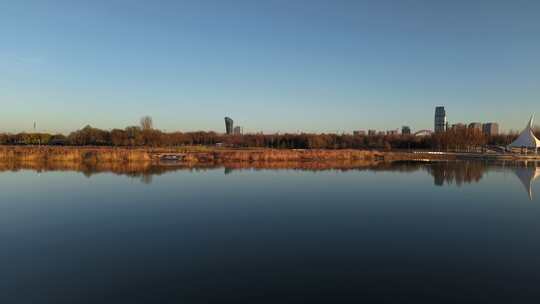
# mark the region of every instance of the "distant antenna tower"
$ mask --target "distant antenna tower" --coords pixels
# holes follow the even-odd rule
[[[34,129],[34,132],[36,132],[36,130],[37,126],[35,120],[33,125]]]

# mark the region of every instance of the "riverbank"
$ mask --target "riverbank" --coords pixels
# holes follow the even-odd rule
[[[136,148],[98,147],[49,146],[0,146],[0,162],[64,162],[87,163],[124,163],[173,161],[188,164],[216,164],[244,162],[333,162],[337,161],[356,162],[361,161],[370,162],[374,161],[383,162],[410,160],[500,160],[523,161],[540,161],[540,155],[481,153],[462,153],[419,151],[389,151],[344,149],[340,150],[308,149],[303,150],[297,149],[237,149],[210,147],[148,148],[144,147]]]
[[[173,159],[185,163],[216,163],[239,162],[299,162],[330,161],[386,161],[432,159],[455,159],[455,155],[437,154],[422,152],[418,153],[404,152],[387,152],[372,150],[324,150],[316,149],[304,150],[282,149],[229,149],[200,147],[182,148],[123,148],[101,147],[73,147],[35,146],[0,146],[0,161],[35,161],[57,162],[62,161],[95,163],[102,162],[153,162]]]

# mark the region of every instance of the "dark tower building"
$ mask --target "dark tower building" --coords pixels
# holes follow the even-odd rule
[[[442,106],[437,106],[435,110],[434,129],[435,133],[438,133],[445,132],[447,128],[446,112],[444,107]]]
[[[403,126],[402,129],[402,135],[409,135],[411,134],[411,130],[409,126]]]
[[[231,118],[227,117],[225,117],[226,134],[230,135],[233,134],[234,124],[233,120]]]

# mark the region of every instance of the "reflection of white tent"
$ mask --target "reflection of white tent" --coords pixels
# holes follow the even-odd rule
[[[529,197],[532,201],[533,196],[532,189],[533,182],[538,178],[540,177],[540,168],[537,167],[533,168],[528,167],[524,167],[522,168],[517,168],[515,172],[518,177],[526,189],[529,195]]]
[[[534,148],[536,151],[540,146],[540,140],[538,140],[535,136],[533,132],[533,123],[534,115],[533,115],[530,120],[527,126],[520,134],[516,140],[509,145],[510,148]]]

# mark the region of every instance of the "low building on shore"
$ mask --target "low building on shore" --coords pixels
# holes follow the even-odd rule
[[[498,135],[499,133],[499,127],[498,123],[490,122],[488,123],[483,124],[483,133],[486,135],[491,136]]]
[[[473,122],[468,125],[469,130],[470,129],[475,130],[482,132],[483,124],[479,122]]]
[[[452,124],[450,129],[452,130],[456,130],[465,129],[467,126],[463,123],[455,123],[457,124]]]
[[[235,126],[237,127],[234,127],[233,132],[234,135],[242,135],[243,133],[243,127],[239,126]]]

